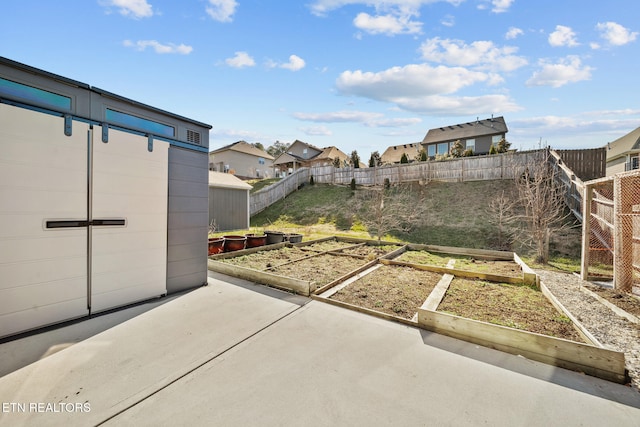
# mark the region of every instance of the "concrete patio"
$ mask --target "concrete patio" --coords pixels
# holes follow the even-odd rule
[[[152,309],[142,307],[124,322],[102,320],[110,328],[0,378],[0,425],[282,425],[564,425],[597,425],[636,426],[640,417],[640,394],[638,390],[362,314],[210,272],[209,285],[169,300],[159,300]],[[79,336],[77,324],[24,338],[22,347],[19,340],[0,344],[0,368],[5,372],[36,359],[58,342],[69,342],[63,329],[76,327],[73,334]]]

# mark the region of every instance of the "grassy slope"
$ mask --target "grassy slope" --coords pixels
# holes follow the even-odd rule
[[[495,238],[497,227],[492,220],[488,208],[490,200],[503,191],[507,193],[513,191],[513,183],[509,181],[487,181],[456,183],[433,182],[426,185],[426,192],[430,207],[423,224],[417,227],[411,233],[391,233],[388,239],[418,243],[475,248],[495,248]],[[346,234],[369,238],[366,228],[359,222],[355,213],[354,200],[348,187],[325,185],[308,185],[251,218],[252,227],[267,229],[272,228],[301,232],[311,237],[329,234]],[[574,265],[579,258],[580,244],[580,230],[569,230],[551,241],[552,254],[556,257],[573,260]],[[516,245],[513,249],[522,254],[527,254],[527,248]]]

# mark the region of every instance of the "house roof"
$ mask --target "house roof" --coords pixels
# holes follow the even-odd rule
[[[506,133],[508,130],[504,118],[502,116],[498,117],[453,125],[430,129],[423,140],[422,144],[472,138],[477,137]]]
[[[289,153],[283,152],[273,161],[273,165],[285,164],[290,162],[297,161],[302,162],[310,159],[304,159],[296,155]]]
[[[404,144],[393,146],[388,147],[385,151],[381,156],[382,163],[399,163],[403,154],[406,154],[409,160],[413,160],[422,148],[420,141],[415,143]]]
[[[300,144],[304,146],[306,146],[315,150],[319,152],[321,152],[324,150],[313,145],[296,139],[292,144],[290,144],[287,150],[289,150],[292,146],[296,144]]]
[[[325,147],[320,154],[312,158],[312,160],[331,159],[339,158],[342,159],[349,158],[346,154],[333,145],[329,147]]]
[[[624,156],[630,152],[640,152],[640,127],[639,127],[629,133],[607,144],[607,152],[606,156],[608,161]]]
[[[236,177],[232,174],[212,171],[209,171],[209,179],[208,183],[209,187],[224,188],[229,188],[238,189],[249,190],[253,187],[249,184]]]
[[[274,160],[274,157],[269,154],[263,150],[256,147],[255,146],[244,141],[238,141],[210,152],[210,154],[214,154],[230,150],[252,155],[258,157],[262,157],[269,160]]]

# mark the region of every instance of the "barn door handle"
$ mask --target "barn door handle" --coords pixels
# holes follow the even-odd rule
[[[95,226],[126,226],[126,219],[95,219],[91,221],[83,220],[48,220],[44,223],[47,229],[72,228],[86,227],[90,225]]]

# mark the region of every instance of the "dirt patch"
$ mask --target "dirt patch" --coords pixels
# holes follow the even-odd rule
[[[365,264],[367,260],[346,256],[322,254],[270,269],[267,271],[283,276],[290,277],[311,282],[312,286],[319,287],[333,281]]]
[[[311,254],[296,247],[281,247],[283,248],[260,251],[245,255],[240,255],[232,258],[216,259],[218,261],[253,269],[260,270],[265,270],[269,268],[277,266],[296,259],[300,259]]]
[[[441,274],[400,266],[383,266],[379,268],[333,294],[330,298],[354,305],[382,312],[407,319],[411,319],[426,299],[441,278]]]
[[[326,241],[320,242],[305,246],[301,246],[300,248],[307,251],[323,252],[337,250],[349,247],[354,245],[354,243],[350,243],[333,240]]]
[[[522,277],[522,269],[518,264],[513,261],[491,260],[486,260],[476,259],[472,257],[447,254],[416,250],[411,250],[403,253],[398,257],[395,260],[404,262],[446,267],[450,260],[454,260],[453,268],[457,269],[511,277]]]
[[[529,286],[498,283],[476,280],[456,278],[452,282],[449,288],[437,310],[470,319],[477,320],[578,342],[585,342],[574,327],[570,319],[557,311],[541,292]]]
[[[590,285],[591,286],[586,286],[586,288],[625,311],[637,317],[640,317],[640,299],[623,292],[620,292],[614,289],[605,288],[600,286]]]
[[[379,246],[367,245],[363,245],[357,247],[349,248],[341,250],[340,252],[346,254],[360,256],[364,257],[370,260],[380,257],[400,248],[400,246],[392,245],[383,245]]]

